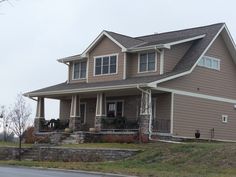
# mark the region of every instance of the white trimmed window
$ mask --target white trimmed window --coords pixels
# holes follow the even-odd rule
[[[84,79],[86,78],[87,62],[85,61],[79,61],[81,62],[77,62],[73,63],[73,79],[75,80]]]
[[[198,66],[200,66],[212,69],[219,70],[220,70],[220,59],[219,59],[212,57],[207,56],[203,56],[200,61],[199,60]]]
[[[228,123],[228,115],[222,115],[222,122],[224,123]]]
[[[122,100],[120,101],[107,101],[107,108],[106,113],[107,111],[107,117],[123,117],[124,107],[124,101]]]
[[[156,57],[155,52],[149,52],[147,53],[140,53],[139,56],[139,70],[138,68],[139,73],[146,72],[155,71],[156,69]]]
[[[117,55],[109,55],[111,56],[106,56],[96,57],[95,60],[95,75],[101,75],[116,74],[117,72]]]

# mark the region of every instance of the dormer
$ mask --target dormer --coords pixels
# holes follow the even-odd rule
[[[203,33],[193,34],[180,37],[178,36],[170,36],[167,34],[158,34],[140,37],[135,38],[107,31],[103,31],[88,47],[82,54],[60,59],[58,61],[66,64],[69,66],[68,83],[87,82],[87,83],[96,82],[101,82],[117,80],[125,80],[129,78],[156,75],[160,75],[171,72],[188,51],[195,41],[203,39],[206,35]]]

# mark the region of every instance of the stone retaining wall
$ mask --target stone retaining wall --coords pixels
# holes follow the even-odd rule
[[[109,161],[119,160],[130,157],[138,153],[139,151],[140,150],[120,149],[105,149],[83,148],[77,148],[75,149],[71,148],[49,147],[41,147],[39,148],[23,148],[22,151],[22,159],[32,160],[39,161],[51,161],[80,162],[88,162]],[[0,147],[0,159],[3,160],[13,160],[17,159],[18,155],[18,148]]]

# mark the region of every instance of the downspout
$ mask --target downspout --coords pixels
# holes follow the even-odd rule
[[[150,113],[149,124],[148,130],[149,134],[149,137],[148,135],[149,140],[154,140],[151,138],[152,134],[152,118],[153,120],[152,116],[152,112]],[[137,89],[140,90],[140,91],[145,93],[149,95],[149,105],[153,106],[151,104],[152,99],[151,101],[152,97],[151,99],[151,94],[147,92],[141,88],[139,87],[141,86],[137,85]]]

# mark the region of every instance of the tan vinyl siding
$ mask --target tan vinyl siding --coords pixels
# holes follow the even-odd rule
[[[107,97],[106,100],[109,101],[116,100],[123,101],[124,105],[124,117],[129,121],[136,121],[137,119],[138,113],[138,109],[140,100],[140,96],[139,96],[133,95],[135,96],[127,96],[123,97],[125,96],[115,97]]]
[[[181,77],[158,85],[161,87],[165,87],[168,88],[181,90],[204,94],[232,99],[236,99],[236,66],[223,40],[222,36],[219,36],[212,45],[207,52],[206,55],[213,57],[219,58],[221,60],[220,65],[220,71],[206,68],[198,66],[194,69],[192,73],[186,76]]]
[[[89,128],[93,128],[94,126],[95,115],[96,107],[96,98],[93,98],[89,99],[81,99],[81,103],[86,103],[86,122],[85,127]]]
[[[228,140],[232,140],[236,141],[236,111],[233,104],[229,103],[215,101],[204,99],[186,96],[178,95],[175,94],[174,99],[174,127],[173,134],[177,136],[190,137],[194,137],[195,131],[200,129],[201,138],[211,139],[211,135],[210,130],[214,128],[215,135],[214,139]],[[228,123],[222,123],[222,115],[228,115]]]
[[[127,77],[133,77],[144,76],[155,75],[159,75],[160,71],[160,54],[157,53],[156,56],[157,54],[156,59],[157,57],[156,68],[157,68],[156,71],[152,72],[140,73],[138,73],[138,63],[139,59],[138,61],[139,54],[137,53],[130,53],[128,54],[127,55]]]
[[[64,121],[66,122],[68,118],[69,120],[70,116],[71,102],[71,100],[60,100],[60,111],[59,115],[60,117],[60,121]]]
[[[165,93],[161,94],[158,94],[156,99],[156,103],[157,107],[156,108],[157,112],[156,113],[157,119],[166,119],[170,120],[171,108],[171,94],[169,93]]]
[[[185,43],[172,46],[170,50],[166,49],[164,52],[164,73],[171,72],[179,61],[180,61],[187,51],[188,51],[192,44],[192,42],[187,42]]]
[[[73,78],[73,62],[70,62],[68,68],[69,66],[69,74],[68,72],[69,76],[69,83],[77,83],[86,82],[86,78],[84,79],[73,80],[72,76]]]
[[[88,82],[110,81],[113,80],[122,80],[123,78],[124,59],[124,53],[121,52],[121,48],[118,46],[108,38],[106,37],[104,37],[95,47],[89,54],[89,60],[88,65],[89,63],[88,70]],[[111,54],[118,54],[118,58],[117,59],[118,61],[117,74],[105,75],[94,76],[94,57],[99,56],[105,55],[109,55]]]

